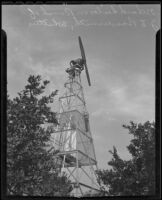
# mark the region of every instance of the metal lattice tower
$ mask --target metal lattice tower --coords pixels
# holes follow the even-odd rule
[[[58,150],[57,159],[58,162],[61,166],[61,172],[65,172],[68,174],[68,178],[72,181],[73,187],[72,195],[77,196],[82,196],[88,191],[93,191],[91,192],[99,191],[99,186],[97,182],[96,177],[95,171],[97,168],[97,164],[94,147],[93,140],[90,129],[89,119],[89,115],[87,111],[86,106],[81,79],[81,71],[85,68],[82,66],[77,64],[82,60],[78,58],[74,65],[67,69],[66,71],[69,75],[68,79],[64,85],[65,89],[65,93],[59,99],[59,109],[58,120],[59,124],[52,135],[52,139],[54,147]]]
[[[90,129],[89,120],[89,116],[87,111],[83,92],[83,88],[81,83],[80,72],[77,70],[75,70],[75,78],[69,77],[68,81],[64,85],[66,90],[63,96],[59,98],[60,113],[58,115],[58,120],[59,124],[55,132],[52,136],[53,143],[55,149],[59,150],[58,157],[58,161],[61,165],[62,171],[64,171],[68,174],[71,181],[73,182],[74,190],[73,192],[74,196],[79,196],[83,195],[87,190],[99,190],[99,186],[97,183],[95,175],[95,171],[97,168],[97,163],[94,149],[93,140]]]

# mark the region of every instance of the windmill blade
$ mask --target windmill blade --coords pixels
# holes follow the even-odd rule
[[[84,50],[81,38],[80,36],[78,37],[80,49],[82,58],[86,64],[86,59]]]
[[[80,35],[78,38],[79,42],[80,49],[82,58],[84,62],[85,70],[88,82],[89,86],[91,86],[90,78],[87,66],[86,61],[85,53],[82,42]]]
[[[85,70],[88,82],[89,86],[91,86],[90,78],[87,66],[86,62],[85,64]]]

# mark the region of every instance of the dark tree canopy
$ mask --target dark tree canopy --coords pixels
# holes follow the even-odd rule
[[[7,193],[10,195],[27,195],[50,196],[59,195],[67,196],[71,190],[70,182],[68,180],[66,176],[59,176],[59,169],[55,161],[54,156],[55,152],[52,148],[47,151],[47,145],[51,135],[52,130],[44,127],[41,125],[48,123],[57,124],[56,113],[51,111],[51,108],[47,105],[53,102],[54,98],[57,93],[57,90],[53,92],[48,96],[44,96],[42,95],[49,81],[41,81],[41,76],[30,76],[28,79],[28,84],[26,85],[24,90],[19,93],[17,97],[11,100],[8,95],[7,102]]]
[[[111,166],[111,170],[98,170],[97,173],[98,177],[98,181],[103,184],[103,185],[108,191],[109,195],[155,195],[155,122],[151,123],[148,121],[143,124],[136,124],[131,121],[129,126],[123,125],[124,128],[128,129],[129,133],[134,137],[130,142],[129,146],[127,146],[128,152],[132,155],[132,159],[126,160],[121,159],[115,147],[114,146],[113,151],[109,151],[113,156],[112,160],[107,163]]]

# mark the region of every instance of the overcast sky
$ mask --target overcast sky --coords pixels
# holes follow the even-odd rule
[[[69,62],[73,59],[80,57],[80,52],[78,42],[78,36],[81,36],[85,50],[92,86],[89,87],[85,76],[85,72],[82,72],[82,80],[84,88],[84,93],[90,117],[90,124],[91,130],[94,140],[95,150],[99,168],[107,168],[107,162],[112,158],[108,151],[112,149],[114,144],[117,148],[120,156],[125,159],[129,159],[129,154],[126,148],[129,144],[130,136],[127,130],[122,128],[122,124],[128,124],[131,120],[137,123],[142,122],[155,120],[155,35],[160,23],[160,5],[75,5],[71,6],[61,5],[20,5],[4,5],[2,8],[2,28],[7,32],[8,53],[7,64],[8,92],[12,98],[16,96],[19,91],[23,89],[27,81],[29,74],[40,74],[45,79],[51,80],[47,92],[58,89],[61,96],[64,83],[68,76],[65,70],[69,66]],[[57,111],[57,97],[55,102],[52,106],[55,111]]]

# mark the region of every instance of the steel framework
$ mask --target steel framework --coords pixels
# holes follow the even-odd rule
[[[90,129],[89,120],[89,115],[87,111],[86,106],[80,74],[81,74],[81,70],[76,67],[73,71],[73,75],[69,75],[68,79],[64,85],[65,89],[65,93],[59,99],[59,109],[58,120],[59,124],[52,135],[52,142],[54,146],[58,151],[57,157],[57,161],[61,166],[61,173],[66,172],[73,185],[73,190],[71,194],[73,196],[83,196],[88,191],[93,191],[91,192],[99,191],[99,186],[97,182],[96,177],[95,171],[97,168],[97,164],[94,147],[93,140]]]

